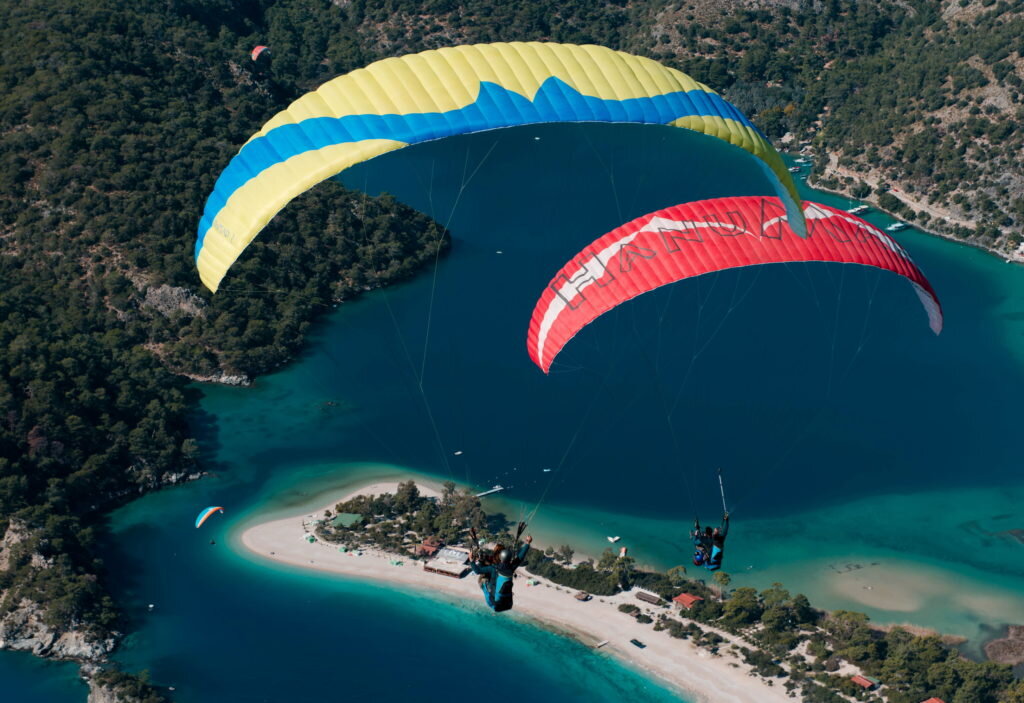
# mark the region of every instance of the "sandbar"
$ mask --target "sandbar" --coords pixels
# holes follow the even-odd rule
[[[702,629],[715,631],[726,639],[716,656],[687,640],[672,639],[666,631],[655,632],[651,624],[642,624],[617,609],[622,602],[637,605],[654,618],[665,609],[639,602],[630,591],[581,603],[575,599],[573,591],[520,571],[515,584],[515,615],[574,638],[589,647],[607,641],[601,650],[692,698],[709,703],[779,703],[791,701],[778,678],[770,687],[729,649],[729,643],[744,644],[735,637],[702,624]],[[316,510],[252,525],[241,533],[240,544],[253,555],[279,563],[392,585],[474,602],[484,608],[475,577],[456,579],[423,571],[422,564],[405,557],[401,566],[393,565],[397,555],[366,549],[359,555],[338,551],[336,546],[320,541],[307,542],[311,520],[321,518],[325,510],[334,510],[336,504],[357,495],[394,493],[398,482],[382,482],[361,487]],[[439,493],[428,485],[418,484],[422,496],[435,497]],[[638,639],[647,646],[639,650],[629,640]],[[528,585],[531,579],[539,585]]]

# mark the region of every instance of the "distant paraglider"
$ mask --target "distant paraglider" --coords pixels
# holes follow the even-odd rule
[[[531,359],[546,373],[563,347],[585,326],[623,302],[667,284],[708,273],[752,265],[812,261],[859,264],[894,272],[910,281],[927,314],[932,331],[939,335],[943,324],[942,310],[933,288],[902,247],[885,233],[853,214],[807,201],[803,206],[808,233],[806,239],[796,235],[789,224],[783,203],[777,198],[748,196],[706,200],[674,206],[638,218],[602,236],[567,263],[550,282],[535,307],[529,327],[527,345]]]
[[[268,46],[262,45],[256,45],[252,50],[250,55],[252,61],[257,62],[262,56],[269,57],[270,55],[270,50]]]
[[[224,513],[223,507],[217,506],[212,506],[206,508],[200,512],[195,521],[195,527],[198,529],[206,522],[208,518],[216,512]]]

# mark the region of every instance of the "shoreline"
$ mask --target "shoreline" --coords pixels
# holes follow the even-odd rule
[[[1017,254],[1008,257],[1006,252],[929,228],[915,222],[911,222],[892,212],[880,206],[871,196],[863,199],[858,199],[849,192],[826,187],[818,183],[813,185],[808,178],[807,185],[815,190],[869,205],[875,210],[899,222],[905,223],[908,227],[926,235],[936,237],[952,243],[960,244],[983,252],[1007,263],[1024,264],[1024,256]],[[915,201],[900,199],[911,207],[919,204]]]
[[[555,634],[568,637],[590,648],[607,639],[608,644],[601,648],[620,663],[651,677],[655,682],[684,694],[688,698],[708,703],[771,703],[791,700],[783,687],[770,686],[750,672],[750,667],[731,651],[728,644],[744,645],[740,639],[702,624],[703,629],[713,631],[727,639],[716,656],[687,640],[673,640],[666,631],[655,632],[652,625],[639,623],[631,616],[618,611],[619,604],[638,605],[652,617],[666,610],[639,602],[631,592],[577,602],[571,590],[524,572],[517,574],[514,616]],[[420,563],[403,556],[370,549],[357,556],[320,541],[308,542],[309,520],[353,496],[393,492],[397,482],[377,482],[358,487],[319,509],[243,526],[242,532],[230,540],[261,561],[337,574],[342,577],[382,583],[390,587],[425,592],[445,600],[474,603],[483,608],[478,586],[472,575],[458,579],[424,572]],[[422,495],[437,496],[437,491],[415,479]],[[629,641],[636,638],[647,644],[644,649],[635,648]],[[696,680],[702,683],[701,690],[694,687]]]
[[[873,193],[881,181],[870,174],[864,174],[839,166],[836,159],[830,158],[821,177],[810,171],[804,181],[809,188],[869,205],[876,210],[923,233],[980,250],[998,258],[1007,263],[1024,264],[1024,248],[1019,248],[1015,251],[1008,252],[931,228],[914,221],[908,220],[878,205],[878,197]],[[889,192],[906,205],[917,211],[927,212],[933,219],[942,218],[951,220],[956,216],[952,213],[943,214],[943,210],[909,195],[907,191],[901,188],[893,188]],[[857,198],[848,190],[828,188],[820,183],[821,178],[832,176],[840,181],[845,177],[851,177],[862,181],[871,187],[871,192],[866,198]],[[789,151],[785,153],[811,158],[813,163],[815,155]],[[956,223],[962,226],[976,226],[976,224],[957,218]]]

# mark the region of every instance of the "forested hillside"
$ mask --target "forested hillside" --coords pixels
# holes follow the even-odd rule
[[[313,316],[360,292],[413,274],[446,241],[432,221],[386,197],[372,199],[329,182],[275,220],[267,235],[233,271],[229,289],[212,298],[200,287],[192,261],[196,222],[215,177],[250,132],[283,105],[327,76],[353,68],[366,59],[357,49],[337,48],[335,63],[322,63],[327,43],[350,35],[334,8],[321,6],[322,17],[304,32],[311,50],[295,58],[286,78],[255,75],[247,55],[251,37],[279,26],[260,2],[246,8],[262,25],[227,3],[139,3],[81,1],[7,3],[0,7],[0,238],[0,419],[0,641],[50,656],[98,660],[116,643],[119,613],[106,594],[103,567],[95,554],[95,535],[103,512],[140,493],[200,472],[199,450],[186,420],[194,401],[183,379],[170,371],[239,382],[282,363],[298,348]],[[313,27],[323,32],[324,43],[316,46]],[[291,28],[290,18],[278,13],[279,23]]]

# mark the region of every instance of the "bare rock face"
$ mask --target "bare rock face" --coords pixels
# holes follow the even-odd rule
[[[28,537],[28,531],[22,524],[12,520],[9,524],[7,529],[2,539],[0,539],[0,571],[7,570],[10,566],[10,561],[13,548]]]
[[[181,471],[179,472],[167,472],[161,475],[160,480],[161,484],[165,486],[170,486],[198,479],[205,475],[205,472],[195,471]]]
[[[212,378],[212,382],[233,386],[246,386],[251,385],[251,381],[246,375],[230,375],[226,373],[222,373]]]
[[[252,382],[250,378],[244,375],[231,375],[223,371],[220,371],[215,374],[207,375],[202,375],[186,373],[181,373],[182,376],[194,381],[206,383],[214,383],[232,386],[249,386]]]
[[[24,598],[13,608],[0,617],[0,649],[28,651],[38,656],[85,661],[100,660],[113,650],[115,643],[114,639],[98,641],[90,637],[86,631],[73,629],[64,631],[54,629],[45,622],[43,609],[32,600]],[[29,530],[18,521],[12,520],[0,542],[0,570],[6,570],[12,566],[11,562],[17,547],[31,537]],[[52,567],[52,561],[32,552],[26,563],[37,570]],[[13,596],[4,591],[0,591],[0,601]]]
[[[47,655],[57,636],[43,623],[38,606],[30,601],[24,600],[19,606],[8,613],[0,620],[0,648],[24,651],[29,651],[38,656]]]
[[[105,640],[97,641],[89,638],[83,631],[73,630],[60,634],[50,651],[50,655],[60,659],[90,660],[94,661],[102,659],[112,652],[117,641],[112,637]]]
[[[174,287],[167,285],[162,285],[147,288],[143,305],[155,309],[165,316],[170,316],[175,313],[181,313],[191,317],[203,315],[204,302],[200,298],[187,289],[179,287]]]
[[[73,630],[59,633],[44,622],[42,611],[38,605],[30,600],[23,599],[18,607],[5,614],[0,621],[0,649],[28,651],[36,655],[61,659],[96,660],[103,658],[114,648],[115,640],[93,641],[83,631]]]
[[[119,703],[119,700],[114,689],[110,687],[97,684],[90,680],[89,684],[90,690],[86,703]]]

